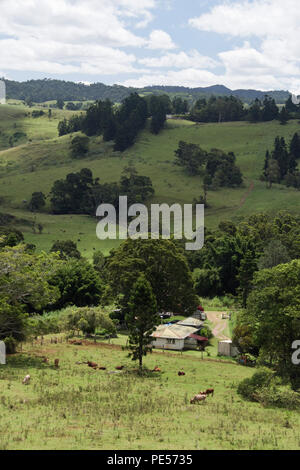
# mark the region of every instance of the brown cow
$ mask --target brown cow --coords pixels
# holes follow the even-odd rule
[[[206,395],[210,395],[210,393],[213,397],[214,395],[214,389],[210,388],[212,389],[207,389],[205,392]]]
[[[181,371],[179,371],[178,374],[178,376],[184,376],[185,374],[185,372]]]
[[[123,370],[124,368],[123,364],[122,366],[118,366],[117,365],[116,370]]]
[[[89,367],[94,368],[94,369],[98,367],[98,364],[90,361],[87,362],[89,363],[87,363]]]
[[[59,366],[59,359],[55,359],[54,364],[57,369]]]

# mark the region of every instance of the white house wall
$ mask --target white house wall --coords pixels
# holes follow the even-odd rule
[[[156,340],[152,342],[153,347],[159,349],[178,350],[183,350],[184,348],[184,339],[174,339],[175,343],[169,343],[167,339],[165,338],[156,338]]]

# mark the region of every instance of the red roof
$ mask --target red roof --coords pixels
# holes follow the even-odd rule
[[[206,342],[208,341],[208,338],[204,337],[194,334],[190,334],[189,337],[195,339],[199,341]]]

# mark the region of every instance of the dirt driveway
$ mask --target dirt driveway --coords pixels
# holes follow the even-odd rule
[[[224,331],[225,331],[228,325],[228,320],[226,319],[222,319],[222,313],[224,313],[225,312],[213,311],[209,311],[207,312],[206,312],[208,320],[213,323],[213,328],[212,330],[213,334],[217,339],[222,340],[226,340],[230,339],[228,336],[224,335]]]

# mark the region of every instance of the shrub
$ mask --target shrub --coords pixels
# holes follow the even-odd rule
[[[12,354],[16,353],[17,341],[11,336],[4,338],[4,342],[6,347],[6,353],[8,354]]]
[[[264,406],[272,406],[280,408],[284,408],[292,410],[295,409],[299,409],[300,405],[300,398],[299,394],[289,389],[285,388],[280,388],[273,385],[270,387],[264,387],[257,391],[255,396],[256,400]]]
[[[261,368],[250,378],[245,379],[238,385],[238,393],[248,400],[259,402],[262,406],[270,406],[289,409],[299,409],[300,403],[300,398],[299,394],[286,387],[280,386],[280,379],[274,376],[274,372],[266,368]]]
[[[47,313],[40,315],[35,315],[32,317],[28,318],[27,323],[28,332],[33,336],[44,335],[54,333],[59,333],[62,329],[62,324],[60,316],[60,312]]]
[[[116,332],[116,328],[114,323],[104,311],[99,307],[83,307],[81,308],[71,307],[64,312],[64,316],[65,320],[64,324],[66,330],[70,331],[81,330],[84,334],[89,335],[96,333],[97,328],[105,329],[107,332],[114,333]]]
[[[201,328],[201,330],[200,334],[205,337],[209,339],[209,340],[213,338],[214,335],[213,334],[211,329],[206,325],[205,326]]]
[[[244,379],[239,385],[237,392],[245,398],[253,401],[257,401],[257,394],[260,389],[264,388],[269,387],[274,376],[274,372],[266,368],[262,368],[255,373],[254,373],[252,377]]]

